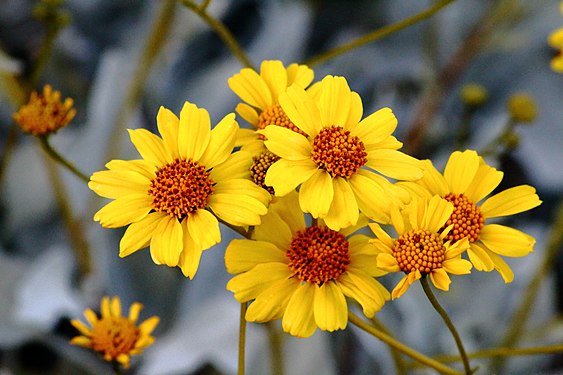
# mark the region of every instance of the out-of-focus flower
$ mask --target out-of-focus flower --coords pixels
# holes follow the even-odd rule
[[[156,118],[161,138],[144,129],[129,130],[131,141],[142,156],[143,160],[112,160],[106,166],[109,170],[97,172],[92,175],[89,187],[99,195],[114,200],[98,211],[93,218],[106,228],[114,228],[129,225],[120,243],[120,256],[124,257],[149,245],[154,263],[180,267],[185,276],[193,278],[197,271],[202,251],[218,243],[221,239],[217,217],[235,226],[260,225],[260,216],[266,213],[270,195],[249,180],[251,155],[242,151],[231,154],[238,125],[233,114],[226,115],[211,131],[209,114],[206,110],[186,101],[178,119],[170,110],[161,107]]]
[[[151,333],[159,322],[159,318],[154,316],[137,325],[139,314],[143,306],[139,303],[133,303],[130,308],[128,317],[121,316],[121,304],[117,295],[111,299],[103,296],[101,303],[101,315],[100,319],[91,309],[85,310],[84,314],[91,328],[79,320],[71,319],[71,324],[80,332],[81,336],[75,336],[69,343],[91,349],[103,355],[104,360],[111,362],[117,362],[126,368],[130,366],[130,355],[140,355],[143,350],[152,344],[155,340]]]
[[[448,239],[448,234],[453,230],[453,226],[448,226],[442,231],[454,209],[452,204],[438,196],[434,196],[430,199],[422,198],[416,198],[400,212],[397,207],[391,216],[393,225],[398,235],[397,239],[392,238],[376,223],[368,224],[378,238],[370,241],[379,252],[377,259],[377,267],[389,272],[402,272],[406,274],[392,291],[392,299],[398,298],[404,294],[411,284],[422,277],[429,276],[434,285],[441,290],[447,291],[451,282],[448,273],[459,275],[470,273],[471,263],[462,259],[460,255],[469,247],[469,241],[465,238],[455,242]]]
[[[507,103],[507,108],[510,115],[513,120],[517,122],[523,123],[527,123],[531,122],[535,120],[537,116],[537,108],[536,103],[533,97],[525,93],[517,93],[510,96]]]
[[[520,257],[532,252],[535,242],[534,238],[516,229],[498,224],[485,224],[488,219],[511,215],[529,210],[542,204],[532,185],[522,185],[510,188],[496,194],[479,203],[499,185],[503,177],[503,173],[488,165],[475,151],[467,150],[463,152],[456,151],[451,154],[443,173],[438,172],[429,160],[424,161],[425,169],[423,178],[415,182],[406,182],[398,183],[418,195],[428,197],[437,194],[453,204],[454,208],[452,215],[444,225],[444,229],[453,226],[445,238],[454,242],[467,238],[471,246],[467,251],[470,260],[477,270],[489,272],[495,269],[500,273],[506,283],[512,282],[514,276],[512,270],[499,255],[511,257]]]
[[[556,55],[552,59],[550,65],[551,69],[559,73],[563,73],[563,28],[559,28],[551,33],[548,38],[548,44],[556,50]],[[560,6],[561,13],[563,14],[563,1]]]
[[[301,337],[309,337],[318,329],[332,331],[346,328],[348,316],[347,296],[361,304],[365,316],[372,317],[389,298],[389,292],[373,277],[385,274],[376,267],[376,251],[369,243],[369,237],[360,234],[348,237],[357,227],[338,232],[322,225],[307,226],[299,206],[297,192],[292,193],[271,204],[270,208],[261,225],[255,228],[254,240],[233,240],[227,248],[225,258],[227,271],[237,275],[228,282],[227,289],[234,292],[235,298],[241,302],[254,301],[249,305],[246,316],[247,321],[265,322],[281,318],[283,329],[293,335]]]
[[[314,71],[305,65],[292,64],[285,68],[280,60],[268,60],[261,63],[260,74],[249,68],[243,69],[228,80],[229,87],[246,103],[239,103],[235,111],[256,129],[262,129],[271,124],[282,126],[297,132],[303,132],[292,123],[279,104],[279,96],[290,86],[294,84],[304,89],[311,83],[314,77]],[[244,150],[251,151],[255,156],[265,151],[263,144],[264,138],[251,129],[240,129],[237,136],[237,146],[242,145]]]
[[[488,93],[486,88],[479,84],[474,83],[470,83],[463,86],[461,90],[460,95],[461,99],[466,106],[473,108],[483,105],[487,101],[488,97]]]
[[[67,98],[61,103],[61,93],[58,91],[54,91],[50,85],[45,85],[42,94],[38,94],[36,91],[32,92],[28,103],[22,106],[19,111],[13,114],[13,118],[20,126],[22,130],[35,136],[45,136],[55,132],[64,127],[74,118],[76,111],[73,107],[73,99]]]
[[[335,230],[356,224],[360,211],[376,221],[387,222],[389,208],[394,199],[399,205],[405,197],[385,178],[374,171],[398,180],[413,180],[422,177],[422,169],[418,160],[397,150],[403,145],[392,134],[397,125],[397,120],[389,108],[384,108],[361,120],[363,112],[361,99],[357,93],[351,91],[344,77],[326,76],[314,97],[295,85],[280,96],[281,107],[294,124],[304,132],[298,133],[281,126],[269,126],[258,132],[266,137],[265,145],[272,152],[282,158],[269,168],[265,180],[267,186],[273,186],[276,196],[283,196],[300,186],[299,197],[301,209],[316,218],[322,218],[328,227]]]

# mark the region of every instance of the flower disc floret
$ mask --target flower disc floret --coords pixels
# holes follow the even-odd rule
[[[295,277],[302,281],[321,285],[329,281],[336,279],[345,271],[350,262],[348,242],[343,235],[326,227],[313,226],[298,232],[292,239],[290,248],[286,254],[289,259],[289,266]]]
[[[257,156],[253,157],[253,163],[250,169],[250,178],[259,186],[267,190],[270,194],[274,195],[274,191],[273,187],[265,185],[265,179],[268,168],[277,161],[280,160],[280,157],[268,151],[266,151]]]
[[[165,165],[158,169],[156,173],[156,177],[151,181],[149,193],[153,198],[153,207],[155,211],[166,213],[171,216],[175,216],[180,220],[189,214],[207,206],[209,196],[213,193],[213,181],[203,165],[192,160],[183,160],[177,159],[173,162]]]
[[[123,353],[129,353],[135,346],[140,335],[139,329],[129,319],[122,317],[108,317],[100,320],[92,329],[92,335],[91,339],[92,345],[92,349],[103,354],[106,357],[116,358]]]
[[[453,226],[446,236],[446,240],[450,240],[454,242],[466,237],[468,238],[470,243],[472,243],[479,240],[481,230],[485,224],[485,219],[479,207],[472,202],[463,194],[457,194],[449,193],[443,198],[445,199],[453,204],[454,210],[450,217],[442,229],[453,225]]]
[[[349,131],[344,130],[341,126],[334,126],[322,129],[319,133],[313,140],[313,147],[311,155],[312,160],[321,168],[325,169],[332,177],[349,177],[356,173],[367,161],[365,147],[361,140],[356,136],[352,136]]]
[[[445,259],[445,254],[446,250],[442,240],[437,234],[423,229],[415,229],[402,234],[395,242],[393,250],[393,254],[396,259],[401,270],[406,273],[418,271],[422,273],[427,274],[434,270],[442,267],[442,263]]]
[[[263,129],[269,125],[275,125],[283,127],[291,130],[298,133],[306,136],[306,134],[293,123],[285,113],[282,108],[279,104],[274,104],[260,113],[259,117],[259,121],[257,125],[257,129]]]

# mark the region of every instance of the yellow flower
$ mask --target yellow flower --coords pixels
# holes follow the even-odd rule
[[[499,185],[504,173],[489,166],[475,151],[467,150],[463,152],[456,151],[452,153],[445,167],[443,175],[437,171],[429,160],[424,161],[425,169],[423,178],[415,182],[403,182],[399,184],[421,196],[429,196],[436,194],[453,203],[455,211],[445,225],[453,227],[446,238],[455,242],[466,237],[471,243],[467,253],[476,270],[489,272],[495,269],[500,273],[506,283],[512,282],[514,276],[512,270],[499,255],[511,257],[520,257],[532,252],[535,242],[534,238],[518,230],[498,224],[486,224],[488,219],[511,215],[529,210],[541,204],[540,200],[533,187],[526,185],[516,186],[495,194],[479,204],[488,195]]]
[[[470,246],[467,238],[454,242],[448,239],[448,235],[452,230],[452,225],[441,231],[454,210],[453,205],[437,195],[430,199],[416,198],[399,213],[397,206],[391,216],[393,225],[399,237],[395,239],[391,238],[376,222],[368,224],[378,239],[370,240],[379,253],[377,257],[377,267],[389,272],[404,272],[405,276],[400,281],[392,292],[392,299],[399,298],[417,280],[428,275],[435,286],[439,289],[447,291],[451,282],[448,273],[458,275],[470,273],[471,263],[461,258],[460,254]]]
[[[292,64],[285,68],[281,61],[275,60],[262,61],[259,75],[254,69],[247,68],[243,69],[228,80],[229,87],[246,103],[239,103],[236,108],[237,113],[256,129],[262,129],[267,126],[273,124],[286,127],[297,132],[301,131],[291,122],[280,106],[278,99],[281,93],[293,84],[304,89],[311,83],[314,77],[313,70],[304,65]],[[243,146],[243,149],[257,155],[266,150],[263,145],[263,138],[251,129],[240,129],[237,136],[237,146]]]
[[[328,331],[343,329],[347,326],[348,309],[346,297],[354,299],[361,305],[366,316],[373,317],[389,297],[388,291],[372,277],[384,274],[375,267],[376,252],[365,235],[357,235],[347,238],[357,227],[338,232],[321,225],[307,226],[299,206],[297,192],[273,202],[261,225],[255,228],[254,240],[233,240],[227,248],[225,256],[226,268],[231,274],[238,274],[228,282],[227,289],[233,292],[236,299],[241,302],[254,301],[249,305],[246,315],[248,321],[265,322],[281,318],[283,330],[298,337],[310,337],[317,328]]]
[[[323,218],[329,228],[336,230],[357,223],[359,210],[376,221],[385,222],[389,220],[388,213],[390,203],[396,198],[405,199],[404,195],[395,197],[398,189],[375,171],[392,178],[402,180],[418,179],[423,175],[419,160],[398,151],[402,144],[392,134],[397,125],[397,120],[389,108],[384,108],[361,120],[363,112],[361,100],[358,94],[350,90],[344,77],[326,76],[314,96],[310,95],[301,88],[294,85],[279,97],[281,106],[291,121],[304,133],[298,133],[280,126],[269,126],[258,132],[267,138],[265,144],[268,149],[281,158],[269,168],[265,178],[266,185],[273,187],[277,196],[283,196],[300,186],[299,197],[301,209],[316,218]]]
[[[556,53],[555,57],[551,61],[551,69],[559,73],[563,73],[563,28],[559,28],[553,32],[549,35],[548,40],[549,45],[555,49]],[[560,5],[561,12],[563,15],[563,1]]]
[[[150,335],[159,322],[159,318],[154,316],[137,325],[139,313],[143,306],[139,303],[133,303],[130,308],[128,317],[121,316],[121,306],[119,298],[116,296],[111,299],[107,297],[102,298],[101,305],[101,319],[90,309],[85,310],[84,314],[91,328],[78,320],[71,320],[71,324],[80,332],[81,336],[75,336],[69,343],[91,349],[103,355],[104,360],[111,362],[117,362],[126,368],[130,366],[130,355],[140,355],[143,350],[154,342],[154,337]]]
[[[164,264],[172,267],[179,266],[186,277],[193,278],[198,268],[202,251],[221,241],[217,217],[235,226],[256,225],[260,223],[260,215],[265,215],[270,195],[249,180],[249,172],[252,161],[251,155],[242,151],[231,154],[238,125],[233,114],[226,115],[210,132],[210,119],[207,110],[186,102],[181,111],[179,120],[170,110],[161,107],[156,118],[161,138],[144,129],[130,130],[130,137],[143,159],[139,160],[113,160],[105,165],[109,170],[94,173],[88,186],[99,195],[114,200],[98,211],[93,218],[104,227],[113,228],[129,225],[120,243],[120,256],[124,257],[149,245],[152,258],[156,264]]]
[[[31,95],[29,102],[21,107],[19,111],[13,114],[13,119],[19,124],[23,131],[30,133],[36,136],[44,136],[55,132],[64,127],[74,118],[76,111],[73,107],[73,100],[67,97],[64,102],[61,102],[61,93],[58,91],[53,91],[51,85],[45,85],[43,89],[43,94],[41,95],[34,91]]]

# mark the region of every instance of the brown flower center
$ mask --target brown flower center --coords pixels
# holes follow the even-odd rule
[[[192,160],[177,160],[160,168],[156,173],[156,177],[151,182],[149,192],[153,197],[153,210],[165,213],[171,216],[175,216],[180,220],[196,210],[205,208],[209,197],[213,192],[213,186],[214,182],[210,177],[204,166]]]
[[[432,270],[442,267],[442,263],[445,259],[445,247],[438,234],[422,229],[415,229],[404,233],[396,240],[393,249],[393,254],[398,263],[400,268],[403,272],[408,273],[418,270],[423,273],[429,274]]]
[[[464,238],[468,237],[470,243],[477,241],[480,237],[480,232],[484,225],[485,219],[481,212],[481,210],[463,194],[455,194],[449,193],[443,198],[445,199],[453,204],[454,210],[447,222],[444,225],[442,229],[453,224],[453,228],[448,234],[445,239],[455,242]]]
[[[253,158],[253,163],[250,170],[250,176],[253,181],[259,186],[267,190],[270,194],[274,195],[274,191],[273,187],[267,186],[265,183],[265,179],[268,168],[273,164],[280,159],[280,157],[268,151],[265,152],[260,154],[260,155]]]
[[[287,256],[289,259],[289,266],[294,275],[301,281],[312,283],[319,285],[338,278],[345,270],[350,263],[349,250],[348,252],[349,244],[343,235],[326,227],[313,226],[299,232],[293,237],[290,248],[287,252]]]
[[[257,126],[258,129],[263,129],[269,125],[275,125],[283,127],[291,130],[302,135],[306,136],[306,134],[294,124],[293,124],[289,118],[285,113],[282,108],[279,104],[274,104],[274,105],[261,112]]]
[[[342,177],[349,177],[356,173],[367,161],[365,147],[361,140],[355,136],[351,136],[349,131],[345,131],[341,126],[335,126],[322,129],[313,141],[313,149],[311,155],[312,159],[319,167],[324,169],[333,177],[339,176]]]
[[[127,355],[134,349],[140,334],[139,329],[129,319],[122,317],[106,317],[96,322],[92,328],[91,341],[93,350],[101,353],[114,359],[123,354]]]

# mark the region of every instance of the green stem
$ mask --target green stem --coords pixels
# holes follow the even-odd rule
[[[245,317],[247,309],[247,302],[241,303],[240,314],[239,332],[238,355],[238,370],[237,375],[244,375],[245,371],[245,354],[246,332],[246,321]]]
[[[312,58],[306,61],[305,64],[310,66],[317,65],[335,57],[351,51],[357,48],[383,38],[389,35],[413,25],[420,21],[425,19],[431,16],[447,5],[453,2],[455,0],[439,0],[436,4],[425,10],[417,14],[406,19],[373,31],[346,44],[332,49],[326,52]]]
[[[0,156],[0,186],[2,186],[5,175],[6,170],[8,166],[8,161],[17,143],[19,135],[19,127],[13,123],[9,128],[5,143],[2,152]]]
[[[272,322],[268,322],[266,325],[270,347],[272,375],[284,375],[283,347],[282,342],[282,337],[279,330],[276,325]]]
[[[206,10],[206,7],[200,6],[191,0],[182,0],[182,3],[203,19],[217,34],[223,41],[237,59],[246,67],[254,69],[253,65],[245,53],[232,34],[222,22],[208,14]]]
[[[482,350],[468,355],[469,358],[476,359],[495,357],[529,356],[532,355],[541,355],[559,353],[563,353],[563,344],[559,344],[555,345],[551,345],[522,348],[515,348],[501,347]],[[443,362],[455,362],[461,359],[459,356],[453,356],[445,355],[434,358]]]
[[[39,137],[40,144],[43,150],[55,161],[63,166],[75,175],[82,180],[87,183],[89,182],[89,177],[87,176],[79,170],[71,163],[67,160],[54,149],[50,144],[48,140],[48,136]]]
[[[563,241],[563,199],[557,206],[556,217],[551,227],[549,236],[545,251],[545,254],[541,264],[536,270],[521,298],[520,304],[513,314],[509,327],[505,335],[501,341],[501,347],[514,347],[519,342],[535,302],[537,295],[546,276],[549,275],[557,256]],[[494,360],[490,368],[497,373],[501,373],[504,365],[505,357],[499,357]]]
[[[498,149],[499,145],[501,147],[506,144],[506,140],[514,131],[515,125],[516,127],[516,123],[511,117],[507,122],[502,132],[496,137],[484,148],[480,154],[485,157],[489,156],[493,156],[501,153]]]
[[[125,96],[122,107],[114,124],[111,134],[113,134],[107,149],[106,160],[110,160],[116,156],[122,143],[122,135],[125,134],[125,129],[127,122],[140,99],[142,91],[156,57],[165,44],[165,40],[173,22],[174,10],[176,4],[174,0],[167,0],[162,3],[162,7],[148,35],[142,52],[139,57],[137,64]]]
[[[433,369],[443,374],[456,375],[460,375],[461,373],[437,361],[418,352],[395,339],[365,322],[349,310],[348,317],[350,322],[359,328],[377,338],[400,352]]]
[[[212,0],[204,0],[199,7],[199,8],[201,11],[205,11],[209,5],[211,1]]]
[[[398,350],[390,346],[389,349],[396,368],[396,375],[407,375],[407,371],[405,363],[401,355]],[[383,323],[375,316],[371,320],[375,328],[379,330],[392,337],[391,333]]]
[[[466,375],[471,375],[472,373],[469,363],[469,361],[461,339],[455,327],[451,321],[447,313],[439,303],[432,291],[426,276],[420,279],[421,284],[426,295],[432,305],[441,317],[444,322],[450,331],[454,339],[459,352],[462,359],[463,364]]]

